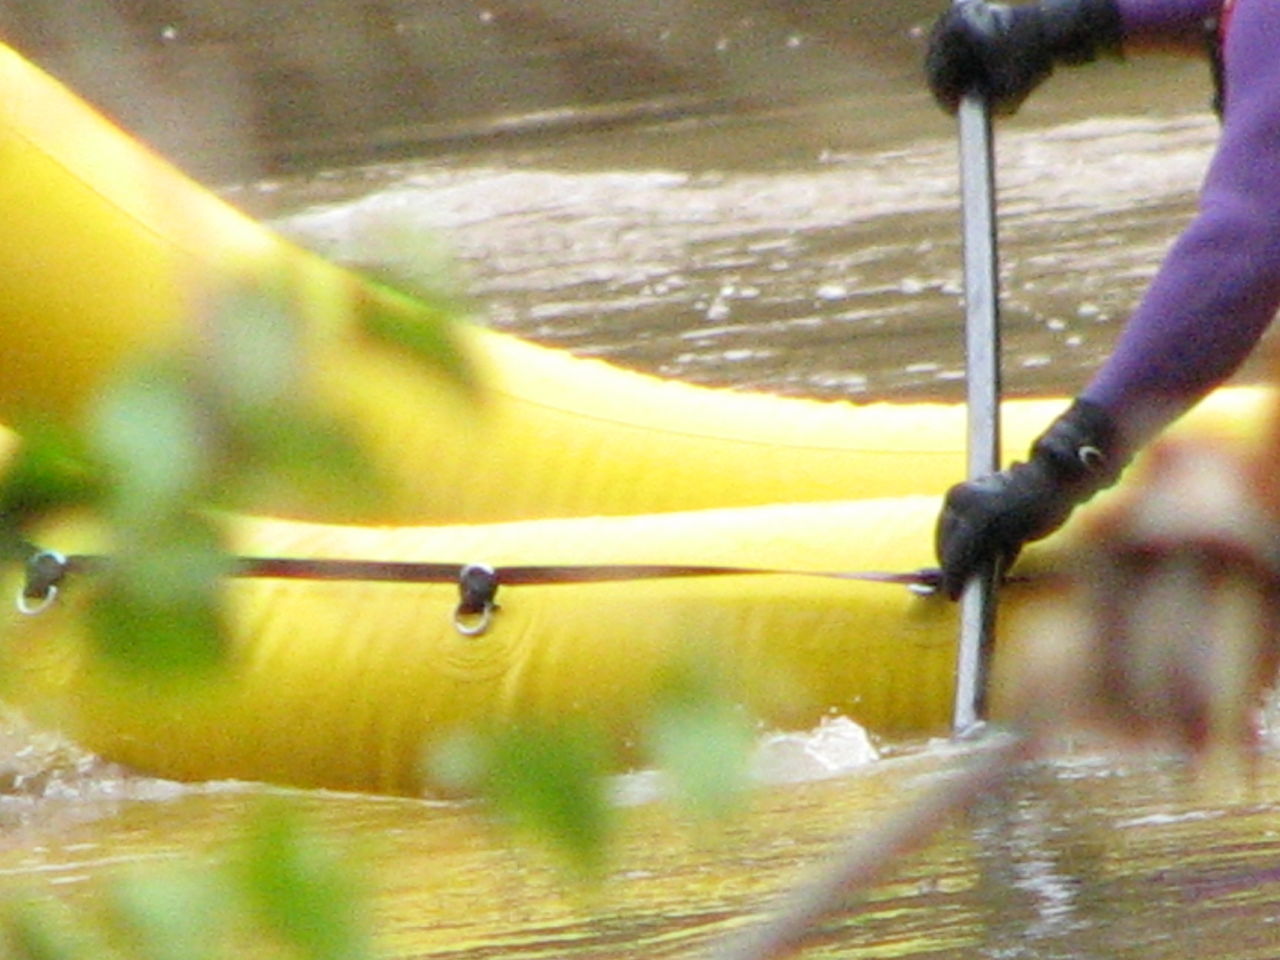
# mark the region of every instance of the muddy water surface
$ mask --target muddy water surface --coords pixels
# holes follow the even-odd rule
[[[901,399],[963,396],[957,162],[952,126],[915,86],[913,77],[885,83],[865,96],[760,115],[731,116],[565,139],[559,143],[257,185],[277,208],[303,208],[280,220],[285,230],[340,260],[382,268],[410,283],[430,283],[441,243],[459,257],[491,323],[526,336],[677,378],[834,398]],[[1076,390],[1109,349],[1119,323],[1133,306],[1171,239],[1194,210],[1194,194],[1217,133],[1197,70],[1176,60],[1100,69],[1094,78],[1131,111],[1117,114],[1079,74],[1062,78],[1068,96],[1001,127],[997,145],[1008,390],[1016,395]],[[252,206],[253,190],[236,194]],[[895,136],[878,132],[884,118]]]
[[[900,863],[864,902],[852,902],[817,928],[805,957],[984,958],[1270,958],[1280,947],[1276,918],[1280,903],[1280,768],[1269,758],[1249,789],[1194,781],[1180,762],[1120,758],[1086,753],[1021,768],[967,818],[942,829],[922,854]],[[369,888],[378,948],[392,958],[702,958],[776,911],[794,885],[816,874],[857,833],[871,829],[921,790],[935,789],[953,756],[933,747],[917,755],[883,759],[836,777],[763,788],[722,829],[698,830],[663,803],[628,807],[606,879],[590,891],[576,885],[540,850],[512,842],[467,807],[320,793],[287,795],[315,836],[359,857]],[[184,864],[197,870],[220,861],[264,796],[249,786],[184,787],[94,775],[68,779],[36,804],[12,797],[0,809],[7,840],[0,852],[0,888],[84,909],[122,872]]]

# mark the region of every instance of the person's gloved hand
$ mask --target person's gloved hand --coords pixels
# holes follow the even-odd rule
[[[1057,65],[1090,63],[1102,53],[1121,54],[1122,21],[1114,0],[1048,0],[1015,6],[983,0],[960,0],[939,17],[932,28],[925,60],[926,78],[936,100],[947,112],[955,112],[963,95],[974,92],[984,97],[993,110],[1011,114]]]
[[[958,598],[973,575],[994,562],[1000,572],[1010,566],[1025,543],[1047,535],[1062,525],[1075,507],[1115,481],[1127,461],[1111,418],[1099,406],[1079,399],[1033,444],[1029,460],[1001,472],[953,486],[947,493],[936,529],[936,549],[942,576],[941,588],[952,599]]]

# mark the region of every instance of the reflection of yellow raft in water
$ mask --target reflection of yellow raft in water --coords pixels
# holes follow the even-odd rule
[[[33,410],[69,418],[77,416],[115,366],[138,351],[195,342],[186,324],[219,296],[248,284],[287,298],[301,322],[308,393],[360,437],[399,492],[374,519],[384,522],[473,522],[448,528],[307,527],[276,521],[242,521],[237,548],[250,555],[531,565],[667,564],[749,567],[790,573],[625,579],[610,582],[502,587],[489,628],[472,636],[456,626],[457,585],[252,579],[227,584],[235,651],[228,677],[206,688],[167,690],[114,674],[89,656],[81,609],[89,578],[70,577],[49,610],[8,624],[0,669],[9,698],[107,757],[162,775],[189,778],[240,777],[340,788],[415,791],[424,750],[455,732],[512,721],[588,717],[610,729],[618,745],[633,739],[667,669],[693,650],[710,651],[749,711],[768,724],[800,728],[838,710],[889,736],[942,729],[949,713],[955,626],[952,605],[896,586],[817,576],[820,572],[913,570],[929,563],[935,498],[821,502],[940,490],[961,473],[962,410],[936,405],[858,407],[753,396],[666,383],[468,327],[457,334],[478,369],[484,402],[476,408],[403,354],[363,334],[358,321],[374,311],[412,319],[423,307],[301,251],[225,206],[133,142],[11,51],[0,51],[0,207],[6,227],[1,275],[0,417]],[[1057,409],[1051,402],[1019,402],[1007,407],[1008,446],[1019,452]],[[1262,394],[1236,390],[1216,396],[1201,417],[1221,425],[1255,424]],[[690,513],[482,523],[552,515],[631,514],[712,507]]]

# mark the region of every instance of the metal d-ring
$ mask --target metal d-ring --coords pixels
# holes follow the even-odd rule
[[[58,586],[52,585],[43,594],[37,597],[28,597],[24,588],[18,591],[16,597],[16,607],[19,613],[30,616],[35,616],[45,611],[56,600],[58,593]]]
[[[499,609],[495,599],[499,583],[497,573],[493,567],[486,564],[467,564],[461,568],[458,581],[460,600],[453,614],[453,625],[462,636],[475,637],[484,634],[491,625],[494,613]]]
[[[57,551],[45,550],[33,554],[26,563],[26,581],[17,593],[16,606],[20,613],[31,616],[37,615],[48,609],[57,598],[59,591],[59,584],[68,567],[67,557]]]
[[[479,613],[471,614],[464,613],[460,607],[454,611],[453,622],[454,626],[458,633],[467,637],[477,637],[483,635],[491,625],[496,606],[490,605],[483,608]]]

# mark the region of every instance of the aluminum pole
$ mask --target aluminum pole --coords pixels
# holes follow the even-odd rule
[[[989,108],[981,96],[969,95],[962,99],[959,110],[959,133],[965,291],[966,370],[968,417],[968,474],[971,479],[999,470],[1000,343],[997,235],[992,127]],[[955,733],[964,733],[985,718],[988,674],[994,642],[996,603],[995,569],[983,570],[968,583],[962,595],[953,724]]]

